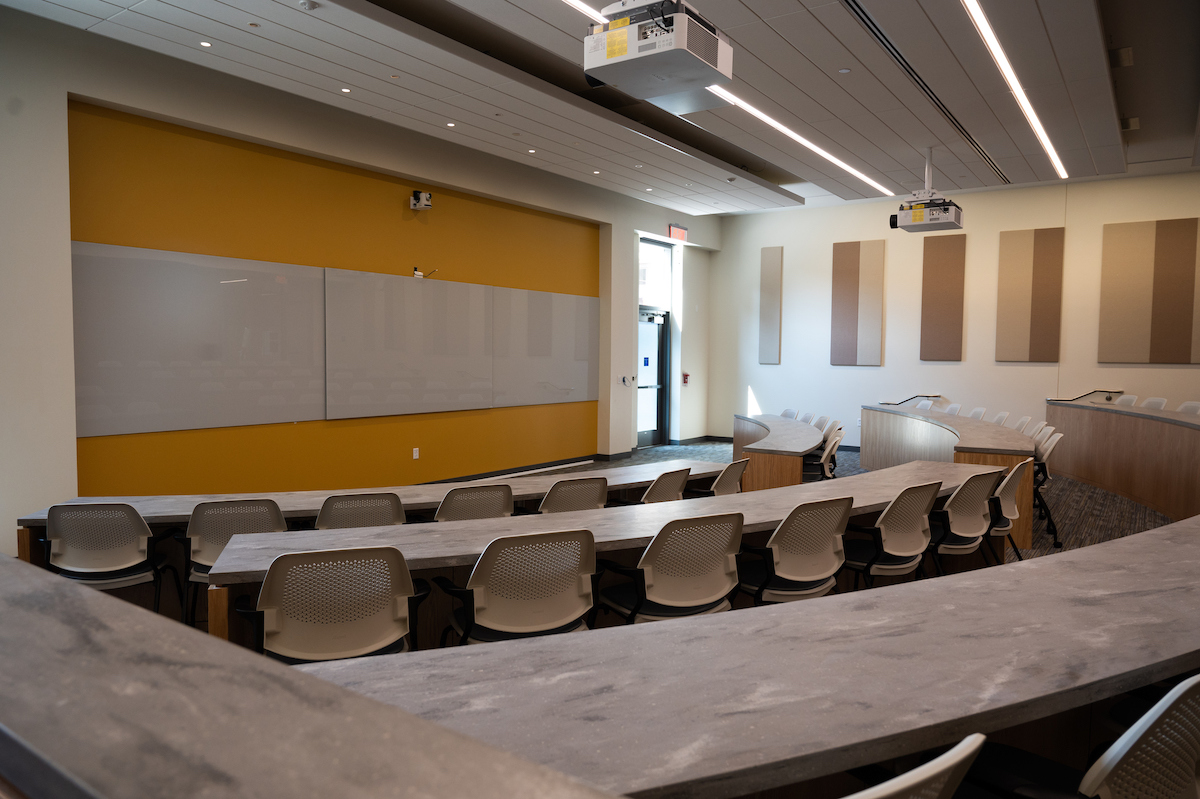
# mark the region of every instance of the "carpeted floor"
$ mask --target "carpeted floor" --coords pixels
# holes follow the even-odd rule
[[[1024,558],[1036,557],[1070,550],[1169,524],[1170,519],[1142,505],[1103,490],[1063,477],[1053,477],[1044,492],[1053,515],[1064,548],[1054,550],[1051,537],[1046,532],[1046,521],[1034,517],[1033,549],[1021,551]],[[725,442],[706,442],[695,444],[651,447],[636,451],[630,458],[617,461],[599,461],[554,471],[568,473],[662,461],[680,458],[729,463],[732,459],[732,444]],[[859,465],[859,454],[853,451],[838,450],[836,476],[843,477],[864,472]],[[1009,551],[1009,561],[1015,561],[1015,555]]]

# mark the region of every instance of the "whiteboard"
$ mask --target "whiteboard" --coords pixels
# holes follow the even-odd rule
[[[597,400],[599,396],[598,375],[599,347],[599,298],[504,288],[495,288],[493,295],[493,407],[560,403]]]

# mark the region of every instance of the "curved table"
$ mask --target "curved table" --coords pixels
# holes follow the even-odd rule
[[[860,466],[871,471],[915,460],[946,461],[1001,466],[1008,470],[1035,454],[1033,439],[1014,429],[992,423],[937,411],[921,411],[912,406],[863,405],[860,450]],[[1012,537],[1018,548],[1032,547],[1033,469],[1028,469],[1018,489],[1017,500],[1020,517],[1015,521]]]
[[[744,492],[799,484],[803,481],[803,456],[817,449],[823,441],[823,434],[810,424],[775,415],[763,414],[750,417],[735,414],[733,459],[750,458],[741,486]]]
[[[1053,452],[1054,471],[1131,499],[1176,520],[1200,514],[1200,415],[1116,405],[1103,399],[1104,392],[1095,392],[1093,397],[1076,400],[1047,400],[1047,422],[1065,435]]]

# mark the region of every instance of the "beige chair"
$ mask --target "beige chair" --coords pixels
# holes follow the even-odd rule
[[[169,555],[156,551],[157,540],[138,511],[124,502],[53,505],[48,512],[46,532],[46,559],[51,568],[61,576],[100,590],[112,590],[153,582],[154,593],[153,608],[156,614],[160,608],[162,571],[167,570],[172,574],[181,605],[185,603],[179,572],[167,562]]]
[[[1181,404],[1177,407],[1176,412],[1195,414],[1200,415],[1200,401],[1188,401]]]
[[[931,512],[930,519],[937,534],[929,547],[939,574],[945,574],[941,558],[945,555],[962,556],[974,553],[991,530],[993,521],[990,500],[1004,476],[1004,471],[1000,469],[996,471],[972,475],[957,488],[942,508]]]
[[[924,411],[932,410],[933,405],[933,401],[927,399],[921,401],[916,405],[916,409]]]
[[[1034,496],[1034,504],[1040,509],[1039,517],[1047,521],[1046,532],[1053,537],[1053,546],[1060,549],[1063,545],[1059,538],[1057,528],[1047,501],[1042,491],[1051,478],[1048,469],[1048,460],[1054,449],[1063,437],[1063,433],[1055,433],[1046,441],[1035,447],[1034,474],[1033,480]]]
[[[531,534],[498,538],[490,542],[478,560],[464,588],[460,588],[444,577],[435,577],[433,582],[463,605],[452,613],[451,624],[441,635],[444,646],[452,629],[458,635],[460,645],[517,639],[587,629],[586,617],[593,607],[592,577],[596,568],[594,538],[589,530],[577,530]]]
[[[1116,399],[1115,404],[1123,406],[1134,406],[1138,399],[1137,395],[1123,394]]]
[[[1005,411],[997,414],[991,421],[993,423],[997,425],[1003,426],[1005,423],[1009,415],[1009,412]]]
[[[958,415],[961,408],[961,404],[955,403],[950,405],[946,408],[944,412],[949,415]]]
[[[987,550],[997,564],[1003,563],[992,546],[990,536],[1007,538],[1019,561],[1023,559],[1011,535],[1015,521],[1020,515],[1016,497],[1025,473],[1031,466],[1034,458],[1028,458],[1012,468],[999,484],[989,502],[992,516],[992,525],[989,536],[985,538]]]
[[[1053,426],[1045,425],[1033,438],[1035,450],[1035,454],[1039,447],[1043,446],[1048,439],[1054,434],[1055,430]]]
[[[850,795],[844,799],[952,799],[986,740],[982,734],[972,734],[948,751],[927,763],[878,785]]]
[[[630,578],[601,591],[598,609],[615,612],[629,624],[726,611],[730,609],[729,595],[738,587],[736,556],[740,546],[743,522],[742,513],[736,513],[676,520],[665,525],[646,548],[635,570],[607,561],[600,562],[603,569]]]
[[[871,534],[871,539],[847,538],[844,542],[847,567],[855,571],[855,588],[860,574],[868,587],[872,587],[874,576],[901,576],[914,573],[923,576],[921,561],[931,539],[929,516],[941,487],[940,481],[905,488],[881,513],[874,527],[861,527],[849,524],[847,529]]]
[[[823,415],[816,418],[812,423],[812,425],[821,431],[824,431],[829,421],[829,417],[824,415]]]
[[[983,420],[984,416],[986,412],[986,408],[982,407],[973,408],[967,416],[972,419]]]
[[[842,537],[854,503],[852,496],[804,503],[794,508],[775,530],[764,548],[743,544],[742,552],[753,557],[739,560],[739,590],[753,597],[756,605],[800,600],[818,597],[835,590],[837,573],[845,562]]]
[[[1161,410],[1165,409],[1167,402],[1166,398],[1158,397],[1152,397],[1146,399],[1141,403],[1140,407],[1155,410]]]
[[[1013,429],[1019,432],[1023,432],[1028,425],[1032,418],[1028,416],[1023,416],[1018,420]]]
[[[794,409],[784,409],[780,415],[782,418],[793,419],[797,418],[797,411]]]
[[[552,513],[596,509],[603,508],[607,502],[608,490],[607,478],[602,477],[563,480],[557,481],[543,499],[538,508],[539,513]]]
[[[196,505],[190,517],[185,535],[186,541],[188,589],[191,593],[189,620],[195,620],[195,608],[201,586],[208,584],[208,573],[233,535],[287,531],[286,523],[278,505],[273,499],[258,499],[202,502]]]
[[[687,493],[690,496],[721,496],[735,494],[741,492],[741,481],[750,459],[746,458],[731,463],[725,467],[715,480],[709,489],[689,489]]]
[[[832,420],[826,427],[823,432],[822,446],[827,445],[828,443],[835,434],[842,429],[840,420]]]
[[[428,583],[413,580],[400,550],[386,546],[280,554],[268,568],[257,602],[262,650],[290,662],[320,661],[406,651],[415,645],[416,606],[430,593]]]
[[[1038,421],[1025,428],[1024,433],[1031,438],[1035,438],[1037,435],[1046,425],[1046,421]]]
[[[811,423],[813,418],[814,414],[810,412],[805,413],[798,418],[798,421],[805,423]]]
[[[352,528],[404,524],[406,520],[405,513],[399,496],[390,492],[378,493],[340,495],[330,496],[323,502],[314,527],[319,530]]]
[[[803,465],[803,481],[832,479],[836,476],[834,472],[836,465],[836,452],[845,435],[844,430],[838,429],[830,440],[820,452],[820,457],[811,461],[807,455]]]
[[[508,517],[512,515],[514,505],[511,487],[505,483],[496,485],[470,486],[451,489],[442,500],[435,514],[435,521],[452,521]]]
[[[690,467],[680,470],[663,473],[656,478],[646,490],[640,501],[641,504],[646,504],[678,500],[683,499],[683,493],[690,475]]]

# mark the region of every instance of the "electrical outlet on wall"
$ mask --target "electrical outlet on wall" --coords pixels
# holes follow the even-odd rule
[[[861,417],[857,419],[857,426],[860,427],[861,427],[861,421],[862,423]]]
[[[415,460],[420,458],[420,452],[418,447],[414,447],[412,451],[412,458]]]

